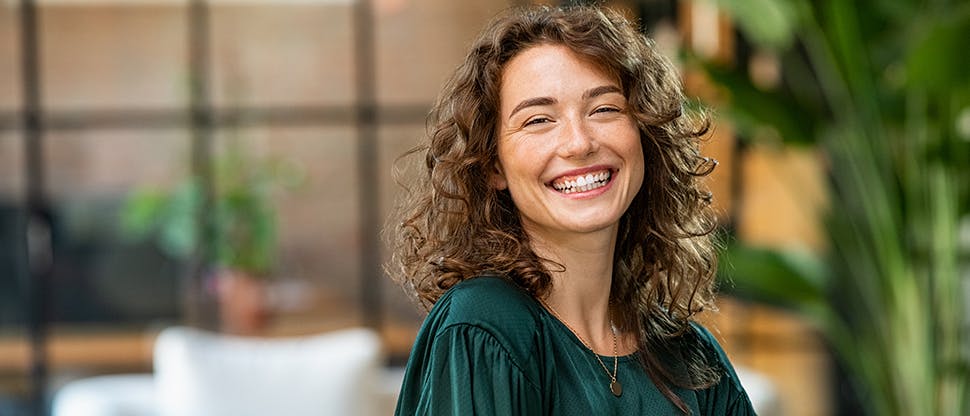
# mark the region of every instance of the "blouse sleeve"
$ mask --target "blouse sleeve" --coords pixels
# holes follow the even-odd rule
[[[405,382],[397,414],[438,416],[443,415],[533,415],[541,413],[541,402],[538,385],[526,376],[520,364],[515,362],[502,344],[487,331],[474,325],[461,324],[446,327],[437,334],[426,352],[421,376]]]
[[[739,379],[733,366],[728,359],[726,354],[711,333],[699,325],[695,325],[700,336],[709,347],[723,371],[720,381],[715,385],[705,390],[700,396],[703,413],[707,415],[730,416],[756,416],[751,402]]]

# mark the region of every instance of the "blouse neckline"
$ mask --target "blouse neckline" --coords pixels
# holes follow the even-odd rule
[[[613,360],[613,355],[603,355],[596,353],[587,347],[569,327],[550,312],[536,299],[532,296],[532,301],[535,302],[545,320],[554,322],[554,326],[557,327],[559,332],[563,334],[577,347],[588,353],[592,353],[597,355],[604,360]],[[635,360],[637,351],[635,351],[629,354],[617,356],[618,360],[625,361]]]

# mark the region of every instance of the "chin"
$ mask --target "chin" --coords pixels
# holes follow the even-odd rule
[[[619,218],[610,218],[606,219],[599,219],[584,221],[574,222],[563,225],[563,228],[580,233],[586,233],[597,232],[617,226],[619,222]]]

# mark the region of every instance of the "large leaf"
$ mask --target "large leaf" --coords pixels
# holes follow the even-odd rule
[[[873,0],[791,0],[797,23],[793,47],[776,51],[782,58],[785,87],[770,91],[757,90],[740,70],[726,74],[711,66],[704,66],[714,81],[727,90],[731,98],[729,114],[746,131],[765,124],[777,129],[787,141],[814,142],[827,156],[830,210],[826,219],[827,254],[822,268],[792,260],[787,252],[732,246],[724,256],[722,277],[732,279],[736,293],[796,309],[817,320],[858,388],[865,408],[877,415],[966,415],[970,408],[970,365],[966,351],[968,322],[966,293],[969,246],[959,241],[957,231],[970,215],[970,127],[964,127],[970,117],[970,54],[966,53],[970,32],[970,3]],[[735,19],[751,19],[738,8],[750,1],[734,0],[728,9]],[[746,28],[747,23],[738,23],[759,47],[768,47]],[[811,128],[798,131],[805,119],[811,119]]]
[[[784,251],[738,244],[731,244],[720,258],[719,272],[720,278],[726,285],[725,289],[740,296],[803,312],[814,313],[826,302],[826,290],[827,272],[823,263],[810,253],[793,250]]]
[[[777,138],[789,143],[800,144],[814,143],[817,118],[811,111],[807,111],[789,96],[779,91],[770,91],[762,90],[755,86],[745,74],[736,69],[727,68],[711,63],[705,63],[704,68],[709,77],[716,83],[726,88],[730,96],[726,111],[735,122],[744,138],[753,139],[763,135],[764,128],[774,129]]]
[[[726,10],[732,17],[742,31],[754,42],[763,47],[771,49],[783,49],[791,46],[797,26],[797,12],[793,4],[789,1],[769,0],[716,0],[715,3]]]
[[[968,50],[970,39],[970,5],[966,4],[941,19],[935,19],[931,22],[920,22],[927,27],[913,41],[906,58],[907,80],[914,86],[938,92],[944,92],[951,89],[967,90],[970,86],[970,54]]]

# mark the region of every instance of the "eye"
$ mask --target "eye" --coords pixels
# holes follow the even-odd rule
[[[538,116],[539,117],[534,117],[527,120],[524,124],[524,126],[536,125],[549,122],[551,121],[550,119],[546,117]]]
[[[594,108],[593,114],[600,113],[621,112],[622,111],[618,108],[613,106],[602,106],[595,109]]]

